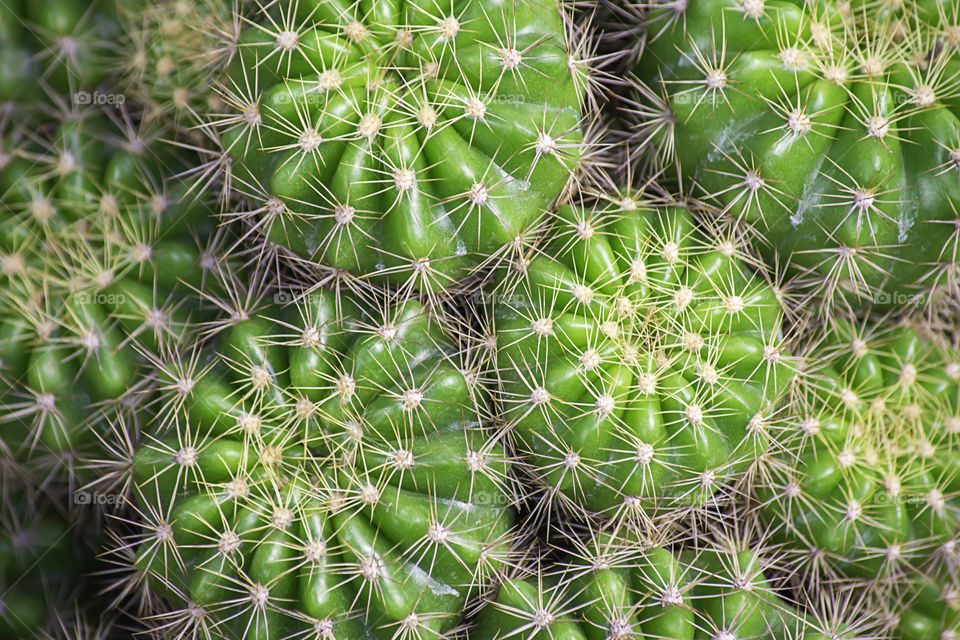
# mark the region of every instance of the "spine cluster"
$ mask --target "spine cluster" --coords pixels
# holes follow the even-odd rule
[[[631,640],[955,640],[960,632],[960,270],[960,7],[943,0],[95,0],[7,1],[0,8],[0,638],[15,640]]]

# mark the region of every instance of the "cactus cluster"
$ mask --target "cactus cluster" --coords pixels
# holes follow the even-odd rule
[[[209,207],[189,193],[189,186],[176,179],[177,156],[161,153],[154,133],[124,122],[114,122],[95,109],[68,112],[32,136],[11,134],[12,147],[7,151],[0,181],[3,226],[0,259],[5,286],[0,303],[0,339],[2,343],[2,374],[8,388],[2,400],[3,461],[24,464],[19,473],[36,472],[77,481],[80,467],[97,459],[97,451],[128,446],[142,420],[150,369],[158,354],[194,331],[194,324],[202,318],[197,305],[184,305],[186,292],[201,290],[216,267],[218,235],[210,232],[216,222]]]
[[[960,633],[960,50],[960,8],[948,0],[471,0],[12,0],[0,5],[0,637],[27,640],[373,640],[463,638],[467,640],[954,640]]]

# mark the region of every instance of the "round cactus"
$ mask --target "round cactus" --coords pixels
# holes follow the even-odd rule
[[[871,620],[843,601],[801,611],[778,594],[767,574],[774,565],[753,549],[758,545],[734,538],[711,539],[708,535],[700,535],[686,545],[666,547],[603,533],[586,536],[563,545],[567,552],[558,564],[536,566],[536,574],[525,579],[522,574],[505,580],[498,593],[480,612],[472,637],[478,640],[566,638],[570,640],[599,640],[619,638],[670,638],[676,640],[754,638],[760,640],[811,640],[851,638],[871,629]]]
[[[646,2],[648,42],[636,72],[641,90],[637,105],[642,142],[654,146],[663,164],[674,168],[684,185],[697,184],[700,196],[727,219],[750,227],[769,260],[783,260],[806,292],[853,306],[902,307],[905,302],[931,301],[930,292],[942,287],[957,292],[960,231],[957,204],[960,200],[960,93],[955,79],[960,68],[960,10],[949,2],[870,3],[803,0],[774,1],[692,0],[685,2]]]
[[[791,357],[784,351],[778,290],[750,269],[749,260],[731,239],[710,240],[698,231],[687,208],[647,205],[633,197],[617,195],[594,208],[562,206],[541,245],[520,256],[504,274],[492,295],[488,345],[495,349],[499,412],[521,456],[547,494],[579,508],[619,517],[652,516],[685,505],[701,505],[719,497],[721,487],[735,480],[778,441],[769,425],[776,398],[792,376]]]
[[[434,636],[458,626],[465,603],[488,587],[510,552],[513,522],[508,462],[500,446],[485,431],[472,399],[474,375],[461,369],[456,342],[447,336],[440,316],[416,302],[356,306],[347,298],[319,289],[285,310],[269,304],[258,312],[234,308],[214,343],[186,353],[165,368],[169,395],[155,436],[138,449],[134,465],[143,529],[136,537],[138,572],[175,607],[156,614],[160,624],[181,627],[203,637],[279,639],[293,637],[389,638],[404,634]]]
[[[451,3],[417,0],[375,6],[290,0],[263,4],[240,35],[235,57],[224,73],[222,97],[230,112],[213,120],[230,160],[231,182],[256,207],[246,216],[254,229],[308,261],[429,291],[452,287],[535,222],[560,196],[579,163],[582,134],[580,105],[586,75],[565,37],[564,14],[555,2],[533,3],[516,0],[458,0]]]
[[[92,90],[105,80],[110,70],[110,46],[118,31],[110,1],[53,0],[42,3],[14,0],[0,5],[0,57],[4,62],[0,67],[0,104],[27,104],[41,100],[45,89],[60,94]],[[89,97],[88,93],[79,99],[82,104]],[[70,95],[67,101],[77,99],[79,95]]]
[[[163,177],[174,172],[169,159],[154,153],[152,136],[128,127],[119,132],[87,113],[65,118],[46,142],[26,141],[7,153],[0,177],[0,264],[5,286],[0,301],[0,363],[5,391],[2,420],[4,457],[22,462],[35,457],[45,472],[72,465],[83,450],[126,419],[128,427],[136,422],[151,360],[167,343],[179,341],[199,318],[197,304],[186,304],[185,292],[202,289],[210,271],[216,267],[212,212],[177,180]]]
[[[960,353],[923,328],[875,320],[862,323],[838,320],[829,332],[821,332],[809,347],[806,370],[795,391],[796,439],[789,457],[774,458],[757,489],[761,513],[794,556],[795,570],[814,585],[844,582],[872,587],[903,637],[921,639],[947,637],[960,631],[960,591],[957,582],[958,489],[957,450],[960,431]]]

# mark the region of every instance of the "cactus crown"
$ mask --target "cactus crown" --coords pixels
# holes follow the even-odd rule
[[[519,245],[512,265],[502,273],[491,298],[490,333],[499,411],[520,452],[548,498],[560,498],[560,503],[623,518],[656,516],[661,505],[674,514],[681,505],[701,505],[721,496],[720,489],[740,476],[758,456],[778,446],[771,419],[779,393],[791,376],[791,358],[784,348],[780,305],[775,287],[749,269],[750,259],[729,235],[711,241],[695,228],[690,212],[678,205],[654,206],[635,193],[605,196],[597,206],[561,206],[541,246]]]
[[[97,108],[65,112],[52,125],[22,138],[11,132],[5,168],[0,179],[3,225],[0,248],[6,286],[0,304],[0,321],[3,349],[2,376],[13,391],[4,400],[1,422],[5,431],[4,464],[26,464],[23,474],[50,474],[53,480],[89,480],[105,486],[124,480],[97,462],[97,474],[80,473],[84,457],[103,462],[102,447],[128,449],[138,427],[149,384],[150,357],[170,343],[183,339],[202,313],[183,292],[204,287],[215,264],[221,234],[213,230],[209,207],[187,193],[187,186],[171,175],[182,160],[157,151],[158,130],[137,125],[125,109],[112,122]]]
[[[638,148],[653,149],[666,172],[696,186],[696,195],[726,223],[750,230],[769,261],[777,259],[790,266],[795,285],[807,295],[856,308],[871,305],[885,309],[925,303],[936,306],[957,289],[960,228],[957,209],[960,148],[960,98],[958,42],[960,11],[944,2],[889,3],[796,1],[783,3],[695,0],[645,3],[649,37],[637,71]]]
[[[251,229],[295,253],[306,264],[317,263],[429,292],[450,287],[467,276],[540,217],[562,193],[579,164],[582,137],[580,104],[592,85],[579,44],[566,38],[583,38],[579,30],[567,27],[566,7],[549,3],[410,0],[383,8],[362,3],[299,2],[257,3],[233,44],[235,54],[220,76],[219,93],[225,107],[204,125],[223,145],[228,182],[244,195],[249,208],[233,215],[248,220]]]
[[[220,112],[223,108],[213,89],[213,76],[234,56],[236,40],[240,31],[241,15],[232,8],[233,3],[223,0],[162,0],[148,5],[121,9],[120,20],[124,37],[123,47],[131,53],[120,60],[121,86],[145,108],[144,118],[149,121],[169,123],[184,129],[195,125],[211,112]]]
[[[794,392],[795,428],[790,457],[776,459],[758,487],[761,514],[779,533],[798,573],[808,586],[817,583],[867,585],[890,610],[894,626],[913,616],[946,631],[957,608],[955,594],[958,479],[955,460],[960,421],[960,353],[922,325],[876,320],[860,322],[841,319],[809,345],[808,362]]]
[[[221,302],[230,317],[215,326],[216,342],[174,354],[160,367],[159,384],[165,390],[160,422],[135,456],[136,498],[143,525],[130,544],[137,549],[130,581],[147,581],[175,607],[158,613],[158,622],[220,637],[287,637],[288,632],[353,638],[437,635],[458,626],[464,604],[485,590],[508,559],[513,539],[509,459],[480,422],[470,376],[464,374],[459,348],[443,329],[443,316],[410,299],[396,305],[384,300],[361,302],[320,289],[305,295],[287,309],[238,295],[239,305]]]

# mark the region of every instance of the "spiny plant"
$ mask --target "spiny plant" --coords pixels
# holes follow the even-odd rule
[[[698,229],[689,211],[676,203],[657,204],[634,192],[601,195],[595,205],[562,205],[539,243],[534,238],[514,247],[515,259],[502,271],[489,296],[489,317],[483,338],[495,361],[488,376],[496,392],[498,416],[543,497],[541,515],[556,508],[595,512],[618,519],[674,517],[691,507],[722,499],[757,459],[780,445],[773,418],[776,400],[793,375],[791,355],[785,350],[778,289],[751,269],[751,260],[733,236],[710,237]]]
[[[219,240],[210,208],[187,193],[188,187],[176,178],[175,157],[163,157],[151,132],[124,121],[112,124],[93,110],[66,114],[53,132],[20,137],[0,173],[0,264],[4,285],[0,299],[0,362],[2,366],[2,455],[4,462],[25,465],[18,473],[35,471],[74,481],[78,459],[108,443],[97,441],[108,436],[127,449],[136,432],[152,354],[189,333],[199,316],[200,291],[216,265]],[[103,468],[92,479],[102,483],[114,478]]]
[[[824,585],[869,587],[889,616],[888,624],[901,637],[915,639],[954,637],[960,630],[960,585],[957,581],[958,558],[956,548],[960,516],[958,460],[960,425],[960,352],[922,326],[877,319],[862,321],[839,319],[827,330],[814,330],[805,351],[804,375],[798,377],[791,410],[796,416],[793,426],[796,441],[789,457],[771,456],[756,486],[760,514],[777,532],[777,538],[792,555],[793,570],[808,588],[821,589]]]
[[[92,613],[93,602],[83,593],[89,586],[85,575],[94,565],[96,535],[88,531],[83,533],[50,503],[19,486],[5,485],[0,510],[0,634],[11,640],[22,639],[100,640],[105,638],[109,623],[103,611],[97,611],[104,623],[99,627],[89,624],[86,614]]]
[[[112,43],[118,33],[113,3],[106,1],[51,0],[46,2],[32,2],[20,0],[8,0],[0,5],[0,75],[0,110],[6,105],[27,105],[47,101],[44,91],[67,96],[68,101],[76,98],[77,92],[94,90],[109,74]]]
[[[581,51],[583,36],[559,3],[518,0],[412,0],[394,3],[287,0],[260,4],[244,24],[232,61],[223,72],[221,93],[227,112],[213,115],[206,124],[220,139],[230,162],[215,160],[228,169],[230,182],[250,206],[227,216],[247,221],[249,231],[289,249],[301,259],[423,291],[445,290],[469,275],[540,218],[571,182],[582,159],[582,103],[594,85]]]
[[[318,288],[285,309],[236,284],[229,300],[220,300],[226,317],[211,326],[215,341],[172,354],[160,368],[159,383],[166,391],[154,433],[139,447],[134,460],[139,531],[120,545],[118,558],[133,550],[135,564],[117,587],[160,595],[170,602],[147,619],[159,630],[183,637],[265,639],[301,637],[375,638],[436,637],[458,627],[465,603],[487,589],[507,562],[514,542],[510,461],[482,422],[474,400],[475,374],[463,369],[461,347],[446,327],[443,315],[414,300],[390,301],[380,296],[366,300]]]
[[[123,37],[122,47],[130,53],[119,60],[122,87],[145,108],[147,119],[173,123],[185,128],[197,124],[207,113],[224,109],[213,89],[213,76],[232,55],[242,22],[235,2],[228,0],[162,0],[148,3],[134,2],[122,7],[119,18]]]
[[[637,135],[662,168],[690,188],[723,220],[749,229],[769,261],[780,260],[789,265],[800,289],[828,306],[898,308],[907,303],[936,305],[958,291],[960,236],[960,54],[960,8],[956,3],[928,0],[917,2],[867,2],[860,0],[695,0],[676,2],[639,2],[646,16],[646,43],[634,80],[637,89],[632,107],[639,120]]]
[[[844,600],[816,603],[821,606],[799,609],[779,593],[769,575],[776,570],[775,562],[764,554],[771,550],[720,526],[718,532],[702,532],[686,541],[646,540],[624,532],[589,531],[564,543],[559,561],[538,565],[525,577],[521,571],[505,580],[498,593],[480,611],[472,639],[497,640],[509,638],[587,640],[646,638],[729,640],[740,638],[780,640],[850,639],[869,636],[873,622]]]

